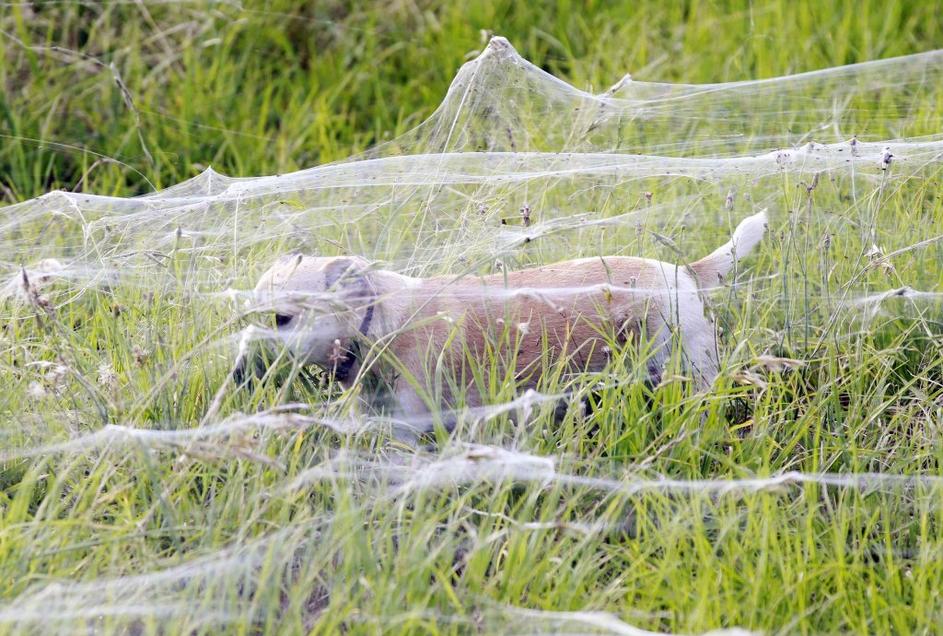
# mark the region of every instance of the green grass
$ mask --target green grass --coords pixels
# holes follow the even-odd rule
[[[698,396],[680,379],[650,390],[641,383],[610,382],[638,376],[638,354],[622,351],[603,376],[567,377],[548,367],[541,391],[595,390],[589,416],[575,406],[554,422],[551,403],[460,426],[453,440],[490,444],[554,460],[552,478],[546,465],[521,458],[520,478],[398,489],[378,467],[397,462],[406,476],[509,468],[509,460],[464,450],[439,435],[440,453],[407,448],[378,428],[344,434],[299,418],[261,427],[251,414],[300,401],[344,425],[350,402],[320,407],[338,394],[308,381],[290,364],[249,392],[224,391],[210,423],[229,422],[229,432],[184,438],[204,422],[233,358],[230,337],[245,324],[214,291],[248,287],[274,255],[292,248],[361,253],[429,271],[490,268],[499,216],[516,215],[521,192],[510,185],[438,193],[419,216],[383,209],[369,221],[320,225],[303,192],[286,198],[278,212],[247,210],[245,219],[295,228],[284,236],[253,242],[254,224],[233,239],[236,248],[207,247],[160,218],[128,219],[92,239],[106,249],[121,245],[154,250],[159,262],[124,284],[43,288],[56,304],[0,302],[0,632],[256,633],[589,631],[570,612],[606,611],[639,628],[689,633],[736,626],[771,633],[936,633],[941,620],[941,483],[943,399],[939,301],[895,301],[870,320],[837,304],[847,284],[852,296],[902,286],[936,290],[943,275],[941,243],[896,255],[893,270],[866,266],[872,219],[885,254],[943,233],[939,168],[931,165],[906,184],[856,181],[869,187],[852,197],[849,181],[823,179],[809,195],[799,173],[730,182],[775,206],[771,236],[748,262],[742,286],[714,296],[730,360],[712,392]],[[0,202],[15,203],[58,189],[124,197],[192,178],[207,166],[234,177],[278,174],[338,160],[405,133],[434,112],[460,65],[485,46],[488,29],[507,37],[525,58],[579,87],[601,92],[628,71],[637,79],[696,83],[761,78],[928,50],[943,42],[934,3],[556,3],[538,10],[519,2],[472,2],[445,8],[419,2],[350,6],[284,1],[267,3],[0,3]],[[731,221],[750,211],[742,200],[722,214],[727,186],[650,179],[635,183],[535,179],[529,194],[539,215],[592,211],[602,218],[645,207],[645,190],[653,189],[658,211],[641,224],[549,235],[501,255],[511,267],[616,251],[677,260],[647,229],[670,235],[690,257],[721,243]],[[10,230],[0,208],[3,273],[82,246],[82,222],[46,215]],[[912,482],[867,482],[854,487],[799,483],[755,491],[729,481],[788,472],[911,475]],[[913,101],[909,135],[939,133],[943,101],[933,94]],[[850,121],[877,136],[892,104],[862,100]],[[104,431],[117,431],[108,444],[23,455],[23,451]],[[802,369],[779,373],[756,365],[764,353],[801,359]],[[490,405],[514,399],[514,386],[481,380]],[[659,131],[691,146],[726,124],[700,131]],[[232,210],[191,218],[194,227],[214,229]],[[693,481],[693,490],[652,487],[660,476]],[[135,438],[107,425],[161,431],[165,438]],[[481,216],[470,201],[480,196],[499,209]],[[416,219],[442,221],[434,235]],[[500,369],[500,351],[480,363]]]

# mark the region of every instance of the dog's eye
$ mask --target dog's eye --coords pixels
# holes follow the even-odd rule
[[[277,327],[282,327],[286,325],[291,321],[293,317],[289,315],[281,314],[275,314],[275,320]]]

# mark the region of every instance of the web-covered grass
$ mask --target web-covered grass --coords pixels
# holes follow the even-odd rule
[[[611,90],[580,91],[532,66],[497,39],[444,89],[415,107],[436,111],[420,124],[403,105],[402,134],[350,160],[264,178],[234,179],[210,170],[152,197],[128,198],[133,171],[109,162],[82,171],[98,186],[59,191],[0,210],[0,384],[0,624],[6,632],[439,632],[697,633],[740,629],[772,633],[932,631],[940,620],[943,386],[940,323],[943,240],[940,180],[943,57],[938,53],[757,83],[692,86],[622,81]],[[725,241],[737,220],[763,207],[771,216],[769,236],[734,277],[709,292],[723,335],[724,369],[710,393],[695,393],[677,357],[654,389],[643,383],[639,351],[617,351],[604,373],[573,376],[550,364],[535,393],[495,379],[481,387],[486,407],[457,410],[458,429],[419,449],[397,440],[386,417],[357,408],[357,391],[343,393],[282,357],[251,390],[236,391],[227,378],[247,326],[267,323],[249,289],[276,255],[298,249],[315,254],[360,254],[411,275],[488,273],[585,256],[640,255],[676,262],[695,259]],[[162,27],[146,45],[127,31],[129,56],[161,46],[196,87],[210,66],[187,61],[199,48],[178,40],[182,33],[212,49],[212,36],[279,39],[279,12],[201,4],[181,6],[177,21],[160,5],[145,5]],[[13,200],[61,187],[62,158],[43,165],[16,129],[2,155],[10,166]],[[59,39],[33,42],[42,12],[25,20],[22,6],[3,6],[10,36],[0,40],[22,76],[35,82],[30,56],[56,56]],[[777,25],[778,5],[717,21],[655,12],[655,19],[691,26],[689,46],[709,60],[734,45],[708,46],[717,24]],[[284,164],[235,151],[226,155],[239,175],[272,173],[346,155],[310,135],[296,142],[324,149],[316,158],[286,146]],[[158,164],[179,148],[207,160],[199,144],[152,139],[146,113],[140,125],[124,121],[125,148],[146,148]],[[888,5],[881,13],[857,12],[843,46],[920,19]],[[330,120],[305,128],[358,138],[334,101],[319,95],[284,117],[309,109]],[[362,96],[379,72],[360,61],[361,78],[317,93]],[[246,60],[212,76],[222,85],[251,84],[257,61]],[[234,97],[230,140],[251,132],[249,102]],[[272,32],[208,23],[228,11]],[[598,17],[597,60],[618,40]],[[748,77],[799,69],[763,66],[759,44]],[[849,61],[834,52],[802,64],[801,71]],[[194,173],[181,161],[181,174],[158,169],[166,186]],[[173,129],[183,138],[195,119],[183,109]],[[329,16],[324,23],[362,26],[363,16]],[[305,92],[329,65],[312,59]],[[81,5],[68,5],[55,16],[82,21]],[[704,63],[687,81],[718,80]],[[865,58],[909,52],[896,42]],[[497,352],[478,361],[483,369],[502,368]],[[100,33],[124,10],[100,12]],[[774,36],[816,43],[798,30]],[[21,103],[7,121],[31,117]],[[419,41],[444,41],[422,29]]]

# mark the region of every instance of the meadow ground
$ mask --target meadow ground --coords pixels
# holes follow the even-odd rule
[[[557,422],[552,403],[519,406],[439,437],[437,450],[408,448],[376,428],[350,431],[346,411],[277,413],[286,404],[319,405],[339,396],[290,365],[246,392],[222,391],[243,319],[217,291],[248,288],[277,252],[307,244],[299,231],[282,239],[264,232],[272,207],[236,211],[258,225],[237,228],[230,252],[163,225],[159,213],[95,224],[30,208],[0,208],[0,272],[17,286],[22,266],[101,245],[130,245],[160,267],[136,269],[128,282],[97,278],[122,255],[103,255],[95,272],[70,270],[75,279],[0,301],[0,632],[293,633],[633,632],[631,628],[688,634],[735,627],[769,633],[937,633],[943,616],[941,309],[938,295],[910,296],[851,315],[842,301],[904,287],[938,292],[943,274],[943,215],[937,159],[897,182],[892,171],[862,181],[797,172],[762,180],[746,174],[722,224],[694,207],[724,210],[727,188],[646,179],[620,190],[594,172],[591,188],[542,176],[531,181],[542,210],[575,208],[604,219],[638,209],[653,183],[665,217],[594,233],[514,244],[510,263],[517,265],[623,249],[668,260],[700,254],[722,242],[732,219],[749,212],[743,193],[772,207],[771,237],[751,260],[740,287],[723,289],[716,307],[731,355],[712,392],[698,395],[680,376],[651,389],[640,381],[632,351],[615,356],[605,376],[569,377],[551,368],[539,389],[592,395],[591,414],[575,405]],[[141,2],[0,2],[0,204],[16,204],[55,190],[126,197],[172,186],[212,168],[231,176],[275,175],[336,161],[405,135],[439,107],[458,68],[483,50],[493,32],[505,36],[527,60],[581,89],[601,93],[629,70],[635,79],[695,84],[764,78],[937,49],[943,36],[936,2],[558,2],[538,8],[518,2],[425,3]],[[358,182],[338,194],[358,221],[323,225],[304,192],[284,197],[280,221],[318,228],[317,249],[368,252],[408,269],[455,271],[456,247],[491,256],[497,230],[469,203],[455,227],[432,214],[436,234],[384,210],[369,219],[354,208],[369,199]],[[898,75],[878,76],[883,87],[829,107],[877,139],[939,134],[943,115],[939,81],[923,94]],[[732,102],[704,129],[654,131],[702,154],[737,121]],[[771,140],[804,118],[783,99],[759,104]],[[489,404],[506,404],[517,396],[513,387],[497,382],[484,388]],[[224,206],[194,220],[208,234],[235,210]],[[514,94],[502,93],[477,123],[496,119]],[[510,207],[511,191],[501,184],[487,196]],[[730,149],[765,148],[759,137],[731,142]],[[648,130],[628,139],[665,150]],[[699,233],[683,233],[676,202]],[[472,201],[461,184],[440,195]],[[538,147],[558,132],[548,117]],[[483,369],[500,366],[498,353],[479,361]],[[411,147],[437,140],[435,128]],[[799,93],[793,106],[822,96]]]

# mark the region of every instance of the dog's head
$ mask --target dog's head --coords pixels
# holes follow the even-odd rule
[[[274,330],[276,344],[283,347],[301,365],[315,364],[345,380],[353,363],[353,347],[356,340],[368,331],[372,318],[375,295],[368,277],[369,263],[361,257],[311,257],[298,254],[279,258],[261,277],[255,289],[256,299],[269,319],[262,322]],[[258,372],[259,360],[244,353],[237,362],[233,373],[238,384],[243,382],[247,368],[254,367]]]

